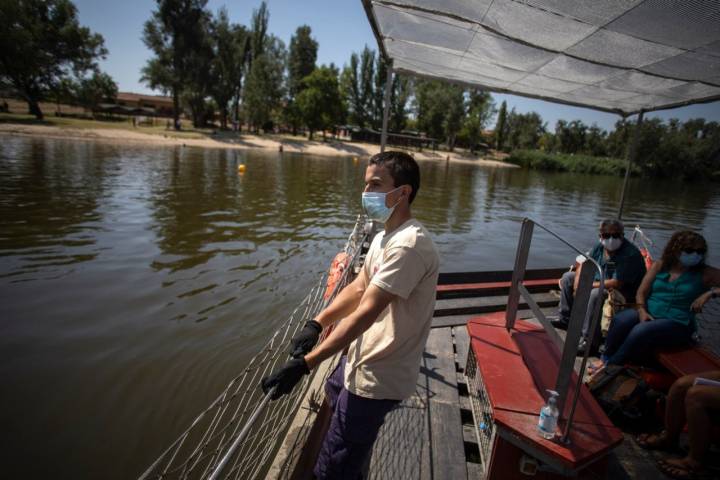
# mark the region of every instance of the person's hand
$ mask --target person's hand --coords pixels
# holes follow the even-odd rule
[[[261,388],[266,395],[274,387],[276,387],[271,396],[271,400],[275,400],[286,394],[290,393],[303,376],[309,374],[310,371],[304,358],[293,358],[287,362],[280,369],[273,372],[270,376],[266,377],[261,380]]]
[[[640,322],[645,322],[650,320],[654,320],[654,319],[647,311],[644,307],[642,307],[638,310],[639,318]]]
[[[302,357],[311,351],[318,341],[322,328],[319,322],[313,320],[309,320],[297,335],[292,338],[290,355],[295,358]]]
[[[701,295],[693,302],[691,306],[691,310],[695,312],[700,312],[705,303],[710,299],[712,295],[712,291],[708,291]]]

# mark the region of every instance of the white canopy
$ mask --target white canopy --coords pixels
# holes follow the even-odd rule
[[[362,0],[382,54],[393,63],[393,70],[424,77],[435,78],[491,90],[617,113],[624,116],[643,110],[650,111],[720,99],[720,0]]]

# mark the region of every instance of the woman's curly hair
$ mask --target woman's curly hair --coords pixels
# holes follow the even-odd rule
[[[672,236],[665,247],[662,254],[662,269],[666,271],[673,267],[679,261],[679,257],[683,250],[688,249],[695,249],[707,252],[707,243],[703,236],[692,231],[687,230],[675,232]],[[701,270],[705,267],[704,259],[696,266],[691,268],[691,270]]]

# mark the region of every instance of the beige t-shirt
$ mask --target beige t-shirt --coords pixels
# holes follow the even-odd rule
[[[421,357],[428,335],[434,310],[439,266],[439,255],[426,229],[416,219],[410,219],[388,235],[383,232],[377,233],[367,253],[364,268],[370,283],[396,296],[370,327],[349,346],[344,382],[345,388],[356,395],[369,398],[402,400],[415,392]]]

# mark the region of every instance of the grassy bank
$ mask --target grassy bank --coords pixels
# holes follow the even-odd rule
[[[534,150],[516,150],[510,154],[506,161],[522,167],[541,170],[618,176],[624,175],[627,164],[625,160],[614,158],[596,157],[584,155],[574,155],[550,153]],[[633,164],[630,174],[640,175],[640,168]]]

